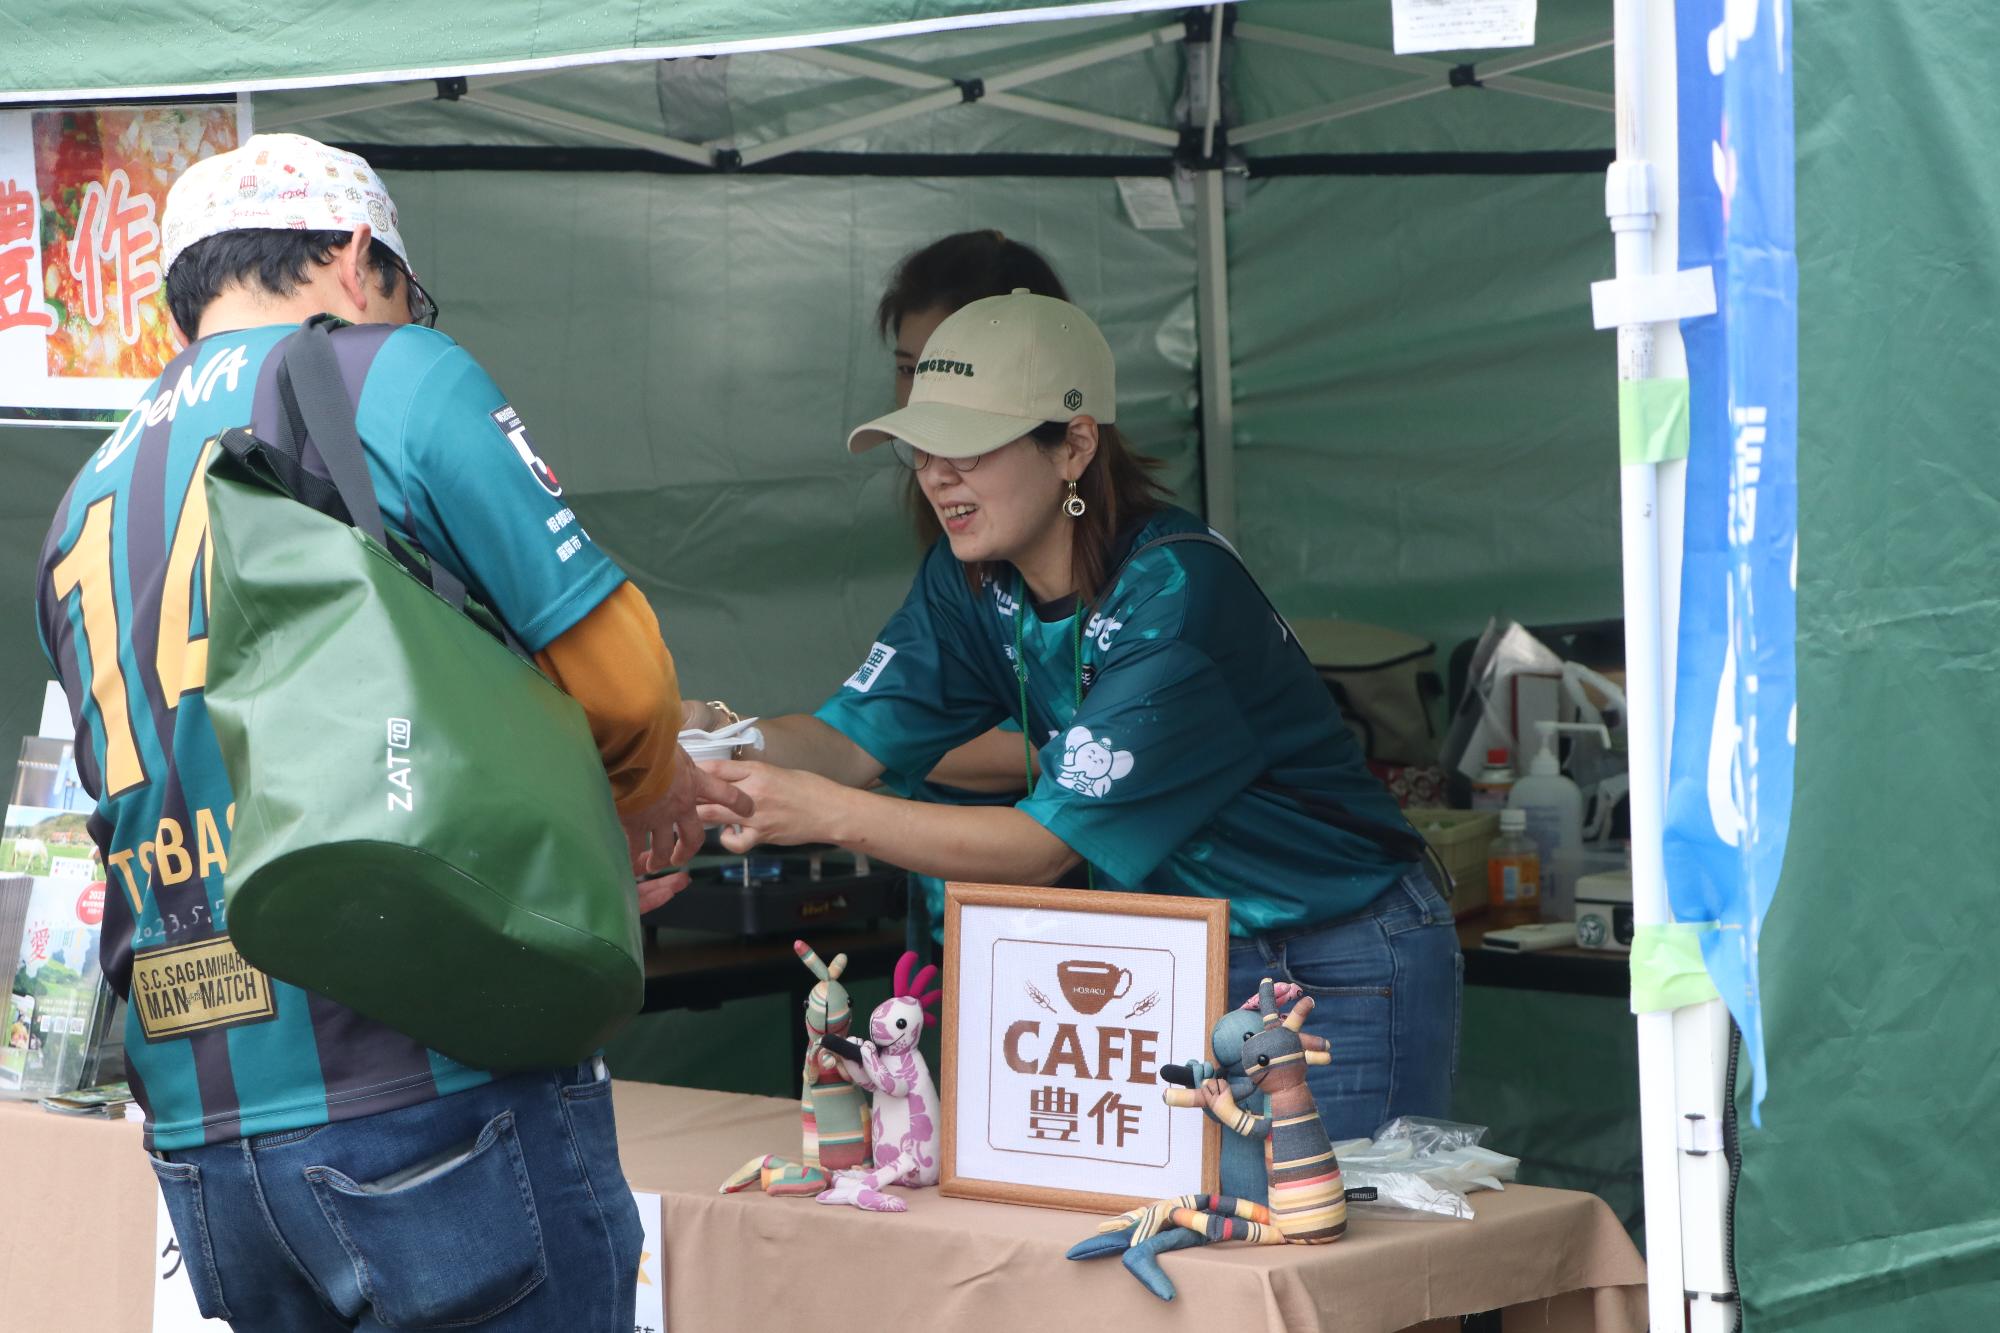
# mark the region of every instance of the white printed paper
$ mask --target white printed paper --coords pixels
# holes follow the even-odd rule
[[[1392,0],[1394,52],[1401,54],[1531,46],[1535,41],[1536,0]]]
[[[665,1333],[662,1203],[660,1194],[634,1192],[645,1234],[637,1282],[634,1333]]]
[[[1116,177],[1116,182],[1129,222],[1138,230],[1183,230],[1184,223],[1173,183],[1164,177]]]

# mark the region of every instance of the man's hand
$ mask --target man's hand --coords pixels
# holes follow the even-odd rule
[[[674,781],[664,796],[645,810],[619,817],[625,831],[634,877],[644,877],[671,866],[684,866],[702,848],[705,834],[697,807],[706,807],[731,816],[748,816],[753,808],[750,798],[730,784],[703,772],[683,751],[676,751]],[[685,871],[638,883],[639,911],[643,914],[657,908],[687,887],[691,879]]]

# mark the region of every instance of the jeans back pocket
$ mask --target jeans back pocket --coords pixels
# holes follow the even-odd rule
[[[467,1149],[371,1183],[358,1183],[329,1166],[310,1166],[304,1173],[324,1214],[354,1266],[361,1291],[384,1327],[433,1330],[480,1322],[517,1303],[546,1278],[547,1264],[542,1231],[511,1110],[490,1121]]]
[[[199,1313],[206,1320],[228,1320],[232,1317],[223,1296],[208,1227],[200,1169],[195,1163],[176,1163],[149,1155],[149,1161],[161,1190]]]

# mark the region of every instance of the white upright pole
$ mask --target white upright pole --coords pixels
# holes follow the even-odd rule
[[[1659,466],[1642,462],[1621,466],[1621,492],[1634,912],[1635,927],[1661,926],[1670,921],[1662,850],[1666,777],[1666,700],[1662,655]],[[1637,1018],[1650,1326],[1654,1333],[1679,1333],[1685,1326],[1673,1015],[1653,1012]],[[1615,0],[1616,159],[1607,176],[1606,207],[1614,234],[1616,278],[1621,281],[1648,279],[1653,273],[1657,211],[1647,147],[1648,0]],[[1617,329],[1618,375],[1621,383],[1656,377],[1655,327],[1628,323]]]
[[[1204,511],[1210,526],[1232,542],[1237,538],[1237,505],[1226,233],[1224,171],[1205,168],[1195,173],[1198,302],[1203,456]]]
[[[1221,70],[1225,32],[1223,5],[1215,4],[1209,11],[1209,30],[1199,96],[1190,96],[1190,105],[1202,115],[1202,167],[1194,173],[1197,262],[1197,315],[1201,377],[1204,512],[1210,527],[1232,542],[1238,536],[1226,216],[1226,175],[1223,169],[1208,165],[1214,155],[1216,130],[1221,117]]]

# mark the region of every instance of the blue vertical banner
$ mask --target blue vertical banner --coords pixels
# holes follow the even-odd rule
[[[1797,562],[1797,273],[1794,218],[1794,131],[1789,0],[1677,0],[1680,268],[1714,268],[1718,313],[1682,322],[1690,379],[1690,431],[1678,662],[1665,839],[1668,892],[1676,920],[1717,925],[1702,937],[1706,967],[1743,1033],[1753,1075],[1753,1119],[1768,1086],[1758,984],[1758,938],[1783,865],[1792,797],[1797,724],[1794,645]]]

